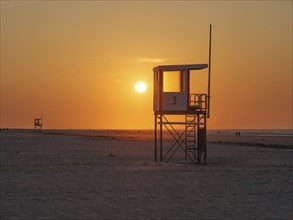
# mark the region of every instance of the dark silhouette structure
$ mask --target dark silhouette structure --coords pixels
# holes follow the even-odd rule
[[[183,150],[186,159],[189,158],[194,164],[206,164],[207,160],[207,143],[206,139],[207,119],[210,115],[210,74],[211,52],[211,25],[210,28],[209,64],[170,65],[158,66],[153,68],[154,74],[154,103],[153,103],[155,131],[155,142],[154,157],[155,161],[170,161],[179,149]],[[195,71],[204,69],[208,67],[208,77],[207,94],[190,94],[191,88],[190,77],[191,71]],[[164,135],[163,128],[170,134],[174,141],[174,143],[170,146],[166,146],[163,135]],[[172,121],[170,119],[173,115],[181,116],[182,120]]]
[[[43,118],[42,117],[40,118],[35,118],[34,121],[34,131],[38,131],[41,132],[42,130],[43,122]]]

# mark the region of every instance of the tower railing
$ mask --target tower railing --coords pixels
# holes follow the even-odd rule
[[[194,111],[206,111],[207,109],[207,94],[190,94],[190,109]]]

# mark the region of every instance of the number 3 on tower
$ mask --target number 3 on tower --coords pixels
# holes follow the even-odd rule
[[[176,96],[172,96],[172,100],[171,104],[174,105],[178,104],[177,103],[177,97]]]

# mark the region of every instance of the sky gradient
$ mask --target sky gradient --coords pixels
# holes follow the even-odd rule
[[[268,129],[292,128],[292,1],[149,1],[1,1],[1,127],[18,128],[33,128],[33,118],[44,115],[44,128],[85,129],[153,129],[153,73],[152,68],[159,65],[208,63],[208,46],[209,24],[213,25],[212,57],[211,116],[208,122],[208,128],[217,129],[253,128]],[[146,93],[139,94],[133,89],[136,81],[145,81],[148,87]],[[204,81],[207,71],[202,71],[194,78],[199,79],[196,87],[200,89],[205,87]]]

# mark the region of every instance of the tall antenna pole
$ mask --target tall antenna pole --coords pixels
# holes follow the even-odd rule
[[[212,25],[210,24],[209,40],[209,57],[208,72],[208,98],[207,96],[208,100],[206,101],[208,101],[207,105],[208,109],[207,118],[211,117],[210,116],[210,90],[211,74],[211,47],[212,31]]]

